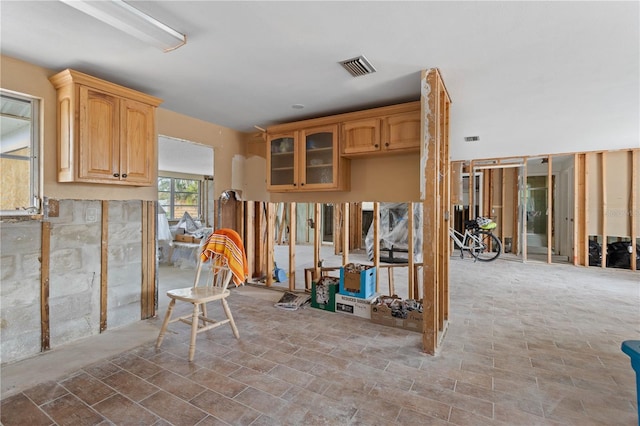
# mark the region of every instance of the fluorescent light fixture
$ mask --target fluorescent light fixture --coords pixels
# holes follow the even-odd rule
[[[180,33],[152,17],[144,13],[127,3],[121,0],[88,1],[82,0],[59,0],[64,3],[112,26],[151,45],[159,48],[164,52],[168,52],[176,49],[186,44],[186,36]]]

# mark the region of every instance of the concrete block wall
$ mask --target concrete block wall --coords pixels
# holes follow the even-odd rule
[[[59,204],[59,217],[49,218],[51,229],[50,293],[49,297],[50,313],[50,340],[51,348],[85,337],[99,333],[100,317],[101,246],[101,201],[61,200]]]
[[[141,239],[142,233],[142,203],[137,201],[114,202],[110,200],[109,205],[108,256],[108,271],[107,328],[114,328],[141,320],[142,249]]]
[[[53,350],[59,346],[100,332],[101,235],[102,217],[102,202],[89,200],[59,200],[59,217],[46,218],[51,224],[49,300],[50,346]],[[42,222],[35,221],[3,222],[0,226],[0,324],[0,363],[8,363],[35,355],[41,351],[40,299]],[[108,238],[107,328],[111,329],[138,321],[141,317],[140,299],[142,278],[141,259],[142,203],[138,201],[109,201]]]
[[[3,363],[37,354],[41,348],[40,303],[40,282],[41,270],[39,257],[41,253],[41,232],[42,224],[38,221],[8,223],[0,226],[0,346],[0,362]]]

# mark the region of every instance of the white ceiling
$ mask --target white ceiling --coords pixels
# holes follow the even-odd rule
[[[165,99],[160,107],[242,131],[254,131],[253,125],[264,127],[277,123],[418,99],[420,69],[439,67],[451,97],[451,152],[453,159],[462,159],[639,147],[640,42],[639,29],[639,1],[499,2],[396,2],[368,1],[346,2],[259,2],[179,1],[131,2],[137,7],[188,36],[188,44],[167,54],[57,1],[1,1],[1,53],[58,71],[70,67]],[[363,54],[378,68],[376,74],[353,78],[337,62]],[[480,142],[464,143],[464,136],[480,135]],[[291,109],[293,103],[306,105],[303,110]]]

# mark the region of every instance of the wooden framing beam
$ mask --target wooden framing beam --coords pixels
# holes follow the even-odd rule
[[[475,210],[475,202],[476,204],[475,195],[475,171],[474,162],[472,159],[469,166],[469,174],[468,183],[469,187],[468,191],[469,205],[469,215],[468,220],[472,220],[476,217]]]
[[[379,282],[380,276],[379,272],[380,262],[380,247],[379,243],[380,237],[380,202],[374,202],[373,205],[373,262],[377,272],[376,275],[376,279],[375,288],[377,293],[379,290]]]
[[[589,183],[588,179],[590,171],[589,162],[589,154],[583,154],[583,162],[582,175],[584,183],[583,210],[583,214],[582,229],[578,231],[581,232],[583,241],[582,252],[585,266],[589,266],[589,244],[588,235],[589,237],[588,228],[590,218],[588,206],[589,206]]]
[[[101,224],[101,269],[100,292],[100,332],[104,332],[107,328],[107,315],[108,265],[108,235],[109,213],[109,201],[103,199],[102,203]]]
[[[521,218],[521,222],[522,256],[522,261],[525,262],[527,261],[528,253],[527,242],[527,223],[526,208],[528,200],[527,188],[528,172],[527,163],[525,160],[522,170],[523,170],[522,191],[522,201]]]
[[[607,212],[608,208],[607,197],[607,191],[606,178],[607,174],[606,163],[607,161],[606,152],[602,152],[600,155],[601,191],[602,202],[600,212],[601,218],[600,218],[602,242],[601,248],[602,252],[601,268],[606,268],[608,254],[607,251]]]
[[[321,268],[320,264],[321,260],[320,256],[321,238],[321,217],[322,203],[315,203],[314,206],[314,258],[314,280],[319,280],[320,278]]]
[[[41,231],[41,259],[40,311],[41,333],[41,351],[45,351],[50,349],[50,327],[49,306],[50,284],[50,251],[51,229],[51,222],[43,221]]]
[[[142,268],[141,305],[141,319],[153,318],[156,314],[157,301],[156,280],[156,220],[157,216],[156,205],[154,201],[142,201],[142,240],[143,242],[141,250],[142,254]]]
[[[267,217],[266,234],[266,259],[265,272],[266,274],[265,285],[270,288],[273,284],[274,257],[275,229],[275,211],[274,204],[269,201],[266,205],[267,212],[266,217]]]
[[[252,201],[247,201],[245,208],[245,218],[246,228],[244,244],[245,246],[245,251],[247,258],[247,264],[250,278],[254,276],[255,268],[256,228],[257,230],[256,224],[255,209],[256,203]]]
[[[414,281],[415,281],[413,272],[414,270],[414,228],[415,226],[414,221],[414,217],[415,211],[413,202],[408,202],[408,219],[407,223],[408,229],[408,253],[407,257],[408,261],[408,299],[416,299],[414,288]]]
[[[349,263],[349,256],[350,246],[349,242],[350,228],[350,203],[346,202],[342,204],[342,231],[341,235],[342,247],[342,264],[345,265]]]
[[[499,169],[501,181],[501,212],[499,225],[500,229],[500,238],[504,248],[505,240],[505,233],[504,228],[505,224],[506,196],[506,188],[505,169]]]
[[[289,290],[294,291],[296,282],[296,274],[295,270],[296,266],[295,252],[296,244],[296,202],[290,202],[288,206],[289,206],[289,275],[288,280],[289,286]]]
[[[640,206],[638,206],[638,193],[640,190],[638,187],[638,167],[639,163],[638,154],[638,150],[631,150],[629,154],[631,158],[631,191],[629,205],[630,214],[629,215],[630,221],[631,251],[631,270],[637,270],[639,266],[637,262],[638,244],[637,246],[638,228],[638,217],[640,214]]]
[[[422,339],[423,349],[426,353],[434,355],[438,344],[439,306],[438,266],[439,216],[439,183],[440,171],[439,165],[440,159],[438,133],[440,129],[439,114],[440,105],[439,98],[439,79],[437,70],[430,69],[422,72],[421,109],[422,124],[421,129],[421,174],[423,189],[423,289],[423,324]],[[469,182],[469,193],[471,201],[474,189],[473,182],[473,168],[471,168]],[[473,209],[470,201],[470,216]]]
[[[552,215],[553,209],[553,181],[552,160],[552,156],[548,156],[547,171],[547,263],[552,263],[552,236],[553,225],[552,221],[553,219]]]

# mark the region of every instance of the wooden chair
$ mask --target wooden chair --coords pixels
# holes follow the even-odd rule
[[[225,324],[229,322],[235,337],[239,339],[239,334],[226,299],[230,293],[228,286],[232,278],[232,273],[226,262],[226,258],[220,255],[214,255],[207,261],[199,260],[193,287],[170,290],[166,295],[171,298],[156,344],[156,350],[161,346],[168,324],[178,321],[191,325],[191,335],[189,349],[189,362],[193,361],[195,350],[197,334]],[[221,302],[227,318],[219,321],[208,317],[206,303],[218,300]],[[170,320],[176,301],[188,302],[193,304],[193,309],[191,314]],[[205,267],[208,271],[208,277],[206,285],[199,285],[201,274]]]

